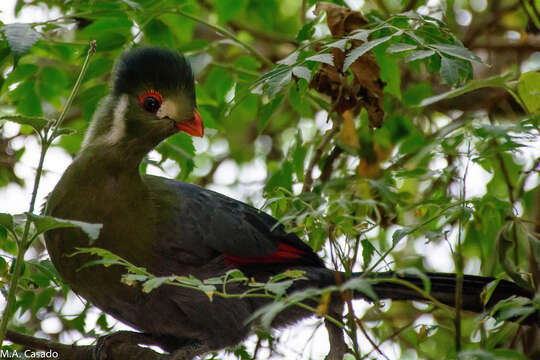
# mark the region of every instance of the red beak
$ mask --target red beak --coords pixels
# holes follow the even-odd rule
[[[202,120],[199,111],[195,108],[193,115],[194,115],[192,119],[186,120],[176,124],[176,127],[192,136],[199,137],[203,137],[204,133],[204,128]]]

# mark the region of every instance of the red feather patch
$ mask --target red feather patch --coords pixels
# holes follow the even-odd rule
[[[231,267],[236,267],[244,265],[262,263],[286,263],[294,261],[294,260],[302,257],[305,253],[304,251],[284,243],[280,243],[276,251],[266,256],[248,257],[241,257],[228,254],[224,255],[226,264]]]

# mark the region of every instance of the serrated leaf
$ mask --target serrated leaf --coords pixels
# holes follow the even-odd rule
[[[388,36],[370,41],[364,43],[358,47],[350,51],[347,55],[344,62],[343,69],[344,72],[360,57],[375,47],[391,39],[396,34],[393,34]]]
[[[287,65],[289,66],[295,64],[298,58],[299,52],[300,51],[296,50],[283,59],[277,61],[277,64],[283,65]]]
[[[282,88],[290,82],[292,78],[292,69],[287,69],[287,71],[282,72],[268,79],[266,83],[265,89],[269,97],[272,98],[280,92]]]
[[[420,51],[415,51],[408,54],[405,59],[405,62],[409,62],[418,60],[426,58],[431,56],[435,54],[435,51],[431,50],[418,50]]]
[[[292,74],[297,77],[305,79],[308,82],[310,82],[311,78],[311,70],[306,67],[302,66],[297,66],[292,69]]]
[[[395,245],[402,239],[406,236],[409,235],[410,231],[410,230],[405,228],[403,229],[399,229],[395,231],[392,235],[392,244]]]
[[[326,47],[331,48],[337,48],[341,50],[342,51],[344,51],[347,44],[349,40],[347,39],[342,39],[330,43],[326,45]]]
[[[132,286],[139,282],[145,281],[148,280],[148,276],[140,274],[124,274],[121,279],[122,282],[129,286]]]
[[[29,24],[23,23],[12,23],[12,24],[3,25],[2,29],[4,33],[12,52],[18,57],[24,55],[42,36],[32,28]]]
[[[313,61],[325,63],[331,66],[335,66],[334,65],[333,55],[329,53],[324,53],[326,54],[317,54],[309,57],[304,60],[309,61]]]
[[[462,46],[447,44],[431,44],[430,46],[435,48],[444,53],[464,60],[473,61],[479,63],[483,63],[481,59],[475,54],[466,48]]]
[[[79,228],[93,241],[97,239],[99,235],[101,229],[103,225],[99,224],[85,222],[73,220],[69,220],[57,218],[49,216],[38,215],[29,213],[25,213],[28,217],[34,224],[37,233],[40,234],[53,229],[75,227]]]
[[[388,53],[397,53],[406,51],[413,50],[417,48],[417,45],[410,44],[404,43],[397,43],[389,46],[386,51]]]
[[[143,286],[142,291],[146,293],[148,293],[157,288],[170,279],[169,277],[157,277],[149,280],[144,283]]]

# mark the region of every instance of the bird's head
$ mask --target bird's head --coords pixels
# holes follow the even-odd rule
[[[189,64],[184,57],[174,51],[163,48],[144,47],[126,51],[117,61],[113,73],[111,93],[96,112],[86,136],[83,146],[98,144],[107,146],[126,145],[136,151],[148,151],[169,136],[179,131],[183,131],[193,136],[202,137],[204,132],[202,120],[196,107],[193,73]]]

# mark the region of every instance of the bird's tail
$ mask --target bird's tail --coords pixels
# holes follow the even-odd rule
[[[352,273],[347,276],[343,273],[329,271],[324,282],[328,285],[332,285],[345,283],[347,278],[363,278],[370,280],[372,288],[379,299],[406,300],[429,300],[430,297],[449,306],[455,306],[456,295],[456,274],[427,272],[425,277],[407,273],[388,272],[376,273]],[[485,277],[469,275],[464,275],[462,297],[462,309],[478,313],[490,308],[501,300],[514,296],[533,298],[534,293],[517,285],[511,281],[499,280],[487,303],[481,294],[487,285],[496,279],[489,277]],[[356,290],[353,297],[369,299],[368,292]],[[534,315],[527,320],[538,320],[538,316]],[[429,283],[426,289],[426,279]]]

